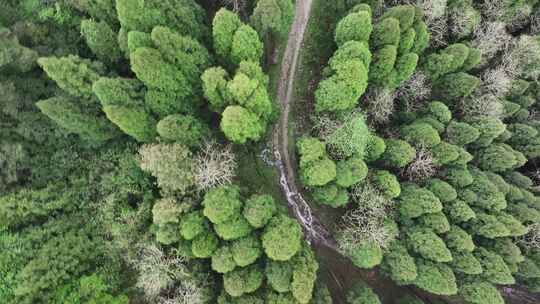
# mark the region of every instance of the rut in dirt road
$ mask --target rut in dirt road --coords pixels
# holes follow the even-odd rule
[[[304,199],[299,191],[295,181],[295,173],[288,150],[288,121],[290,106],[300,50],[311,11],[312,0],[298,0],[296,4],[295,18],[290,31],[286,49],[282,61],[280,78],[278,88],[278,96],[282,110],[280,119],[274,130],[273,143],[276,165],[280,175],[280,186],[286,197],[288,203],[298,221],[302,224],[308,241],[313,242],[320,243],[335,249],[337,248],[336,243],[328,231],[313,214],[309,205]]]

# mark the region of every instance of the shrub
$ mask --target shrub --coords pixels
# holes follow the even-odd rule
[[[362,42],[368,42],[373,28],[371,22],[371,13],[368,11],[359,11],[354,13],[350,13],[339,21],[336,27],[335,36],[335,40],[338,46],[341,46],[345,43],[352,40]]]
[[[211,266],[214,271],[221,273],[226,273],[232,271],[236,266],[231,249],[231,247],[226,245],[219,248],[214,252],[211,258]]]
[[[395,198],[399,196],[401,192],[401,188],[396,176],[385,170],[378,170],[374,172],[371,177],[371,180],[375,187],[385,196],[389,198]]]
[[[251,264],[255,262],[258,257],[262,255],[262,251],[261,244],[259,238],[255,234],[250,236],[246,237],[236,240],[231,243],[231,251],[235,262],[237,266],[244,267]]]
[[[386,162],[391,166],[399,167],[400,168],[404,167],[408,164],[413,161],[416,155],[416,150],[410,145],[405,141],[398,139],[386,139],[385,142],[386,149],[383,155],[382,154],[382,159]]]
[[[475,141],[480,137],[480,133],[477,129],[470,125],[466,123],[453,120],[449,124],[447,128],[445,137],[448,142],[455,145],[462,146],[471,143]]]
[[[475,245],[473,241],[471,236],[465,231],[458,226],[452,224],[450,231],[445,235],[446,245],[451,249],[460,252],[466,251],[471,253],[475,249]]]
[[[450,267],[441,263],[435,263],[425,260],[421,260],[417,262],[418,275],[414,283],[416,286],[431,293],[439,295],[455,295],[458,291],[456,283],[456,279]]]
[[[472,202],[476,206],[490,210],[502,210],[507,206],[504,195],[487,177],[487,176],[476,169],[472,169],[469,171],[473,174],[474,182],[467,188],[474,191],[477,196],[475,200]]]
[[[449,184],[439,179],[430,179],[427,184],[427,189],[429,190],[438,197],[441,202],[446,203],[455,200],[457,197],[457,193],[455,189]]]
[[[426,148],[433,147],[439,144],[441,140],[437,131],[431,126],[427,124],[423,123],[414,123],[409,125],[408,125],[401,128],[400,133],[403,139],[413,145],[417,146],[428,147]]]
[[[210,190],[205,195],[202,204],[204,206],[203,213],[212,223],[217,224],[222,223],[232,218],[235,214],[239,213],[243,203],[240,200],[239,188],[236,186],[221,186]]]
[[[271,219],[269,223],[265,228],[261,238],[263,247],[265,252],[270,259],[278,261],[284,261],[288,260],[300,250],[303,233],[300,226],[295,220],[283,215],[277,215]]]
[[[420,216],[426,213],[434,213],[442,211],[442,205],[439,199],[430,191],[424,188],[421,188],[412,184],[408,184],[403,187],[401,194],[399,198],[399,204],[398,208],[401,215],[406,218],[415,218]]]
[[[277,208],[273,198],[269,195],[252,195],[246,202],[243,211],[243,215],[253,228],[261,228],[265,226],[272,217],[277,211]]]
[[[443,240],[438,236],[430,229],[415,229],[408,233],[407,241],[413,250],[425,258],[437,262],[448,262],[452,261],[452,256],[449,250],[446,246]]]
[[[422,215],[419,219],[420,219],[420,223],[422,226],[433,230],[435,233],[440,234],[447,232],[450,230],[450,224],[448,220],[443,212],[438,212],[436,213],[431,213]]]
[[[452,252],[453,260],[450,264],[455,271],[465,274],[472,275],[480,275],[483,271],[482,266],[476,257],[471,252],[465,251],[460,252]]]
[[[264,275],[261,269],[256,265],[251,265],[244,268],[238,268],[223,275],[223,285],[226,292],[230,295],[234,297],[238,297],[244,294],[251,293],[257,290],[263,283]]]
[[[408,53],[398,57],[395,63],[395,67],[389,76],[388,83],[384,86],[393,89],[397,89],[401,83],[407,80],[412,76],[415,71],[419,58],[417,54],[413,53]]]
[[[366,178],[368,171],[368,167],[360,158],[354,157],[347,160],[341,161],[338,162],[336,168],[336,184],[341,187],[348,188],[355,184],[359,183]]]
[[[501,295],[496,287],[489,283],[481,281],[477,281],[475,282],[467,283],[461,286],[460,287],[459,294],[467,303],[476,304],[504,304],[505,302]]]

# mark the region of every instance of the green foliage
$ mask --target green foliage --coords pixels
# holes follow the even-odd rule
[[[478,248],[474,253],[477,258],[480,262],[484,271],[481,276],[486,280],[494,284],[514,284],[515,280],[512,275],[508,267],[501,256],[496,253],[487,250],[483,248]]]
[[[457,293],[458,289],[456,283],[456,279],[450,267],[445,264],[432,262],[424,260],[419,260],[417,263],[418,275],[414,283],[417,287],[434,294],[441,295],[453,295]]]
[[[234,64],[238,65],[240,62],[245,61],[259,62],[261,60],[263,53],[263,46],[256,31],[248,25],[241,25],[236,31],[233,37],[231,48],[230,58]]]
[[[376,135],[373,134],[369,137],[366,149],[365,161],[369,163],[369,162],[373,162],[379,159],[383,154],[386,150],[386,144],[384,139]]]
[[[505,144],[493,144],[486,148],[481,151],[478,156],[478,163],[480,168],[484,170],[496,172],[503,172],[520,166],[519,160],[524,156],[518,154],[522,154],[521,153],[512,149],[511,147]]]
[[[477,281],[469,283],[460,286],[459,294],[467,303],[476,304],[504,304],[505,302],[501,295],[495,286],[487,282],[481,281]]]
[[[401,31],[404,31],[410,28],[413,24],[415,20],[415,7],[411,5],[401,5],[392,7],[385,11],[385,12],[381,18],[384,19],[389,18],[393,18],[398,19]]]
[[[386,162],[391,166],[402,168],[408,164],[413,161],[416,156],[416,150],[410,145],[406,141],[398,139],[386,139],[385,142],[386,149],[383,155],[382,154],[382,159]]]
[[[369,81],[375,85],[384,87],[386,84],[387,78],[391,73],[393,68],[396,63],[397,57],[397,49],[395,45],[386,45],[376,52],[375,52],[373,56],[373,60],[370,66],[369,73]],[[392,20],[392,18],[388,18],[390,19],[385,20]]]
[[[264,131],[264,127],[255,114],[240,106],[228,106],[223,113],[220,125],[221,129],[227,138],[236,143],[243,144],[248,140],[258,141]]]
[[[472,253],[467,251],[461,252],[452,252],[453,258],[453,262],[452,260],[451,265],[454,271],[470,275],[480,275],[483,271],[482,266],[476,257]]]
[[[164,193],[187,193],[194,185],[193,164],[190,152],[188,148],[180,144],[174,144],[163,144],[145,145],[140,148],[139,153],[141,157],[140,164],[141,169],[150,173],[157,179],[157,183]]]
[[[385,196],[389,198],[395,198],[399,196],[401,192],[401,188],[400,184],[397,179],[396,176],[385,170],[378,170],[374,172],[371,177],[371,180],[374,186]]]
[[[440,166],[449,164],[455,161],[459,158],[460,154],[460,147],[441,141],[439,144],[432,148],[433,161],[434,165]]]
[[[362,285],[359,285],[354,287],[347,295],[347,303],[352,304],[380,304],[381,302],[378,297],[376,293],[370,288]]]
[[[459,72],[457,73],[452,73],[444,75],[440,79],[436,81],[434,85],[434,89],[439,97],[446,100],[453,100],[457,99],[471,95],[474,90],[478,87],[481,82],[479,78],[463,72]]]
[[[506,130],[506,126],[500,119],[492,117],[478,117],[471,120],[470,124],[479,131],[480,135],[478,139],[473,143],[476,145],[482,147],[486,147],[490,145],[493,141],[496,138],[500,135]]]
[[[238,239],[247,236],[252,230],[252,228],[245,218],[238,211],[235,211],[239,213],[234,214],[229,218],[225,221],[214,225],[214,229],[217,235],[221,238],[225,240],[229,240]]]
[[[407,284],[411,283],[416,279],[417,275],[417,268],[414,259],[408,252],[406,247],[397,242],[393,242],[390,246],[387,253],[385,253],[383,264],[383,269],[390,274],[391,279],[399,284]]]
[[[214,271],[221,273],[226,273],[231,271],[236,268],[236,263],[233,258],[233,254],[230,246],[226,245],[219,248],[212,254],[211,261],[211,266]]]
[[[469,206],[467,203],[461,200],[456,200],[444,205],[446,215],[447,214],[453,222],[465,222],[475,218],[476,214]]]
[[[398,45],[400,38],[400,23],[398,19],[392,18],[385,18],[380,21],[373,26],[373,30],[370,42],[370,46],[374,48],[380,48],[387,45]]]
[[[336,178],[336,164],[326,155],[325,144],[315,138],[307,137],[300,138],[297,143],[297,147],[300,155],[300,175],[303,183],[307,186],[322,186],[327,184]]]
[[[430,179],[427,183],[427,189],[437,196],[442,203],[446,203],[455,200],[457,197],[457,193],[455,189],[449,184],[439,179],[433,178],[434,179]]]
[[[222,8],[215,14],[212,25],[212,33],[215,52],[223,59],[228,59],[230,55],[232,49],[233,39],[235,33],[242,23],[238,16],[232,12],[224,8]]]
[[[332,56],[329,61],[329,65],[333,70],[337,70],[341,64],[346,64],[350,60],[354,59],[358,59],[364,64],[366,68],[369,68],[371,62],[372,56],[367,43],[362,41],[351,40],[346,42],[338,48]]]
[[[231,102],[232,98],[229,91],[228,92],[227,83],[228,73],[223,68],[219,67],[213,67],[204,71],[201,77],[203,83],[203,87],[204,95],[209,102],[210,106],[213,111],[220,112],[224,110],[227,105]]]
[[[450,231],[445,235],[446,245],[451,249],[460,252],[466,251],[467,252],[471,252],[475,249],[475,245],[471,237],[466,231],[455,225],[452,225]]]
[[[440,234],[447,232],[450,230],[450,224],[448,220],[443,212],[438,212],[436,213],[431,213],[422,215],[419,219],[420,219],[420,223],[422,226],[433,230],[435,233]]]
[[[371,134],[368,128],[363,114],[359,113],[355,113],[347,116],[343,119],[343,124],[337,129],[325,138],[325,142],[333,152],[344,157],[349,157],[354,156],[361,159],[365,156],[367,147]]]
[[[178,114],[174,115],[170,115],[159,121],[157,125],[157,133],[163,138],[170,141],[178,142],[190,147],[195,147],[199,146],[202,140],[207,137],[210,132],[206,125],[198,119],[190,115],[183,115]]]
[[[348,188],[360,182],[366,178],[368,171],[368,167],[360,158],[354,157],[347,160],[337,162],[336,169],[336,184],[343,188]]]
[[[415,146],[419,146],[428,148],[433,147],[437,145],[441,142],[438,132],[431,126],[425,123],[413,123],[405,126],[400,129],[400,133],[403,139],[411,144]]]
[[[246,202],[243,211],[243,215],[253,228],[261,228],[265,226],[274,215],[277,211],[277,208],[273,198],[269,195],[252,195]]]
[[[265,272],[268,282],[273,289],[278,292],[282,293],[290,291],[292,282],[293,274],[293,265],[289,261],[285,262],[281,262],[277,261],[269,260],[266,266]]]
[[[38,63],[51,79],[54,80],[59,87],[71,95],[82,98],[89,99],[93,96],[92,86],[94,82],[98,80],[100,76],[104,73],[104,66],[100,63],[81,58],[77,56],[70,55],[70,56],[60,58],[54,57],[43,57],[38,59]]]
[[[337,66],[334,74],[320,82],[315,93],[315,107],[317,112],[337,112],[349,110],[353,108],[367,88],[368,72],[367,68],[364,63],[357,59],[351,59],[344,63]]]
[[[347,42],[350,41],[368,42],[373,28],[371,22],[371,11],[358,11],[350,14],[346,16],[338,22],[335,33],[335,40],[338,46],[341,46]]]
[[[258,1],[256,6],[253,11],[253,13],[250,18],[250,22],[252,25],[262,37],[269,35],[275,36],[280,38],[284,38],[288,32],[294,16],[294,6],[292,0],[264,0],[262,1]]]
[[[263,247],[266,254],[270,259],[278,261],[285,261],[291,259],[301,248],[301,240],[303,236],[302,231],[297,221],[281,214],[273,217],[265,228],[261,238]]]
[[[262,252],[261,243],[259,239],[256,235],[250,235],[252,236],[245,237],[232,242],[232,246],[231,244],[233,258],[237,266],[243,267],[251,264],[255,262],[258,257],[261,256]]]
[[[208,230],[208,224],[205,219],[201,212],[197,211],[193,211],[183,216],[180,223],[180,233],[183,238],[187,240],[193,240],[194,238]]]
[[[407,241],[413,250],[425,258],[437,262],[448,262],[452,261],[452,256],[449,250],[442,239],[430,229],[417,229],[408,233]]]
[[[58,125],[72,133],[78,134],[84,139],[94,144],[99,144],[111,139],[117,135],[117,131],[105,118],[100,117],[84,108],[75,100],[61,96],[39,101],[36,105],[43,113],[58,124]]]
[[[300,303],[305,303],[303,304],[311,303],[315,282],[317,278],[317,273],[319,266],[313,251],[305,242],[300,251],[291,261],[294,266],[292,277],[291,291],[294,298]]]
[[[0,68],[13,68],[21,71],[22,72],[27,72],[31,70],[36,66],[36,62],[38,59],[38,52],[35,51],[20,44],[18,37],[8,29],[2,27],[0,30]]]
[[[382,262],[383,256],[383,252],[381,247],[376,243],[371,241],[367,241],[360,244],[354,248],[347,250],[346,255],[350,258],[354,265],[361,268],[368,269],[372,268],[378,265]]]
[[[252,265],[247,267],[242,268],[238,268],[223,275],[223,285],[226,292],[230,295],[234,297],[238,297],[244,294],[251,293],[255,291],[260,287],[263,282],[264,276],[263,271],[256,265]]]
[[[462,146],[476,141],[480,136],[480,132],[474,127],[464,122],[459,122],[454,120],[449,123],[446,132],[445,139],[450,143],[455,145]]]
[[[100,61],[104,62],[113,63],[117,62],[121,57],[122,55],[118,46],[117,35],[107,23],[103,21],[98,22],[93,20],[83,20],[81,23],[81,34],[85,39],[88,46]]]
[[[61,289],[60,290],[61,297],[57,292],[55,299],[55,303],[59,302],[70,303],[88,303],[95,304],[93,303],[116,304],[128,304],[130,299],[125,295],[114,296],[111,292],[111,286],[104,282],[103,278],[95,274],[88,276],[82,277],[77,284],[68,285]]]
[[[427,213],[434,213],[442,211],[442,205],[438,197],[433,194],[432,192],[427,189],[418,187],[418,186],[412,184],[408,184],[403,186],[401,194],[399,198],[399,203],[398,207],[401,215],[406,218],[415,218]]]
[[[218,246],[219,241],[215,234],[211,232],[207,232],[200,234],[195,238],[194,238],[191,244],[192,252],[195,257],[200,258],[210,258]]]

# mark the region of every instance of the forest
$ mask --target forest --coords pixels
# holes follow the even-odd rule
[[[387,304],[540,304],[540,1],[529,0],[0,0],[0,304]]]

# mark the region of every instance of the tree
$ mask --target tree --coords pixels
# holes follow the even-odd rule
[[[194,238],[191,244],[191,247],[193,255],[198,258],[210,258],[217,249],[219,241],[217,237],[214,233],[210,231],[205,232],[200,234]]]
[[[180,223],[180,233],[183,238],[187,240],[193,240],[194,238],[208,230],[208,224],[204,217],[202,213],[198,211],[193,211],[183,216]]]
[[[206,190],[218,186],[230,184],[235,176],[235,173],[237,165],[235,156],[230,145],[224,146],[220,145],[213,141],[206,141],[201,148],[195,157],[195,175],[196,187],[200,190]]]
[[[480,133],[477,129],[470,125],[464,122],[458,122],[454,120],[448,124],[446,131],[446,140],[450,143],[455,145],[462,146],[471,143],[475,141],[480,137]]]
[[[358,285],[352,290],[347,294],[347,303],[352,304],[380,304],[381,302],[378,297],[376,293],[370,288],[366,286]]]
[[[302,168],[300,173],[302,182],[307,186],[322,186],[327,184],[336,178],[337,172],[336,165],[330,158],[326,157],[322,159],[313,162],[306,166]]]
[[[368,42],[373,28],[371,22],[371,11],[359,11],[357,12],[351,13],[343,18],[339,21],[336,27],[335,36],[335,40],[338,46],[341,46],[347,42],[350,41]]]
[[[364,115],[360,113],[353,113],[349,115],[346,115],[342,120],[342,124],[327,136],[325,136],[325,141],[332,153],[344,157],[350,157],[354,155],[358,158],[363,159],[366,152],[366,148],[371,135],[365,121]]]
[[[75,100],[62,96],[58,96],[37,102],[36,105],[45,115],[70,132],[80,135],[83,139],[88,141],[93,144],[100,144],[117,136],[117,130],[105,118],[97,116],[96,112],[93,113],[85,109]]]
[[[223,59],[229,61],[229,57],[232,49],[233,38],[237,30],[242,24],[241,20],[237,15],[230,11],[224,8],[223,8],[218,11],[214,17],[212,25],[212,31],[214,46],[217,54]]]
[[[273,290],[282,293],[290,291],[292,286],[293,272],[293,264],[289,261],[282,262],[278,261],[268,260],[265,271],[267,280]]]
[[[416,252],[426,259],[432,260],[436,262],[448,262],[452,261],[452,257],[451,253],[447,247],[442,239],[435,234],[432,230],[428,229],[416,229],[408,233],[408,243],[413,249]]]
[[[292,258],[291,263],[293,265],[293,269],[291,287],[291,291],[294,298],[300,303],[305,303],[303,304],[311,303],[319,266],[315,254],[311,248],[311,247],[304,243],[299,253]]]
[[[251,264],[255,262],[258,257],[262,255],[261,243],[257,235],[251,235],[246,237],[233,241],[231,247],[231,251],[235,262],[237,266],[244,267]]]
[[[269,195],[252,195],[246,202],[243,211],[243,215],[253,228],[262,228],[267,224],[277,211],[277,208],[273,198]]]
[[[284,38],[286,35],[292,22],[294,13],[294,6],[291,0],[264,0],[262,1],[258,1],[256,6],[253,11],[253,13],[250,18],[250,23],[257,31],[261,37],[273,37],[269,40],[272,41],[276,38]],[[264,39],[269,43],[268,39]]]
[[[429,148],[438,145],[441,141],[438,133],[433,127],[425,123],[415,123],[408,125],[401,128],[400,133],[403,139],[411,144],[416,146],[420,146]]]
[[[442,209],[442,205],[439,199],[430,191],[424,188],[421,188],[414,185],[407,185],[403,187],[401,194],[399,198],[400,203],[399,206],[399,211],[402,216],[408,218],[414,218],[426,213],[431,213],[440,212]]]
[[[100,61],[110,63],[116,63],[122,56],[122,55],[118,46],[117,35],[109,25],[109,24],[103,21],[98,22],[96,21],[87,19],[81,22],[81,33],[85,39],[88,46]]]
[[[463,72],[454,73],[448,74],[442,77],[434,84],[434,89],[436,90],[438,97],[448,100],[453,100],[464,97],[470,96],[474,90],[478,87],[480,83],[480,79],[476,77]]]
[[[258,141],[265,129],[255,114],[240,106],[228,106],[222,114],[222,119],[220,125],[221,129],[227,138],[236,143],[243,144],[248,140]]]
[[[388,198],[396,198],[400,195],[401,191],[401,187],[398,181],[396,176],[385,170],[378,170],[374,172],[371,177],[371,180],[373,184],[382,194]]]
[[[427,189],[431,191],[434,195],[438,197],[441,202],[444,203],[450,202],[456,199],[457,197],[457,193],[455,189],[449,184],[439,179],[433,178],[427,181]]]
[[[243,61],[247,61],[260,62],[263,54],[263,45],[256,31],[248,25],[241,25],[236,31],[233,37],[230,56],[231,61],[236,65]]]
[[[453,258],[451,263],[452,269],[457,272],[472,275],[480,275],[483,271],[482,266],[479,261],[474,255],[473,253],[466,251],[461,252],[452,252]]]
[[[220,273],[226,273],[232,271],[236,267],[236,263],[233,258],[233,254],[230,246],[228,244],[217,249],[213,254],[211,258],[211,265],[212,269]]]
[[[204,206],[203,213],[213,224],[220,224],[232,218],[232,217],[240,212],[242,205],[240,198],[239,187],[231,185],[229,186],[222,186],[209,190],[205,195],[202,204]]]
[[[209,102],[212,110],[216,112],[222,112],[225,108],[225,107],[231,103],[232,97],[228,89],[227,85],[229,76],[226,70],[220,67],[213,67],[204,71],[201,77],[203,84],[203,89],[204,95]]]
[[[355,184],[359,183],[366,178],[368,172],[368,168],[366,164],[359,158],[354,157],[347,160],[337,162],[336,169],[336,184],[343,188],[348,188]]]
[[[150,173],[157,178],[157,182],[159,186],[164,193],[175,193],[173,192],[185,193],[194,186],[193,167],[191,153],[188,148],[180,144],[155,144],[151,145],[145,145],[140,148],[139,153],[141,157],[140,164],[141,169]]]
[[[224,288],[226,292],[230,295],[234,297],[240,296],[244,294],[251,293],[255,291],[262,285],[263,281],[264,275],[261,269],[256,265],[251,265],[244,268],[238,268],[230,272],[224,274],[223,279]]]
[[[170,115],[159,121],[157,125],[157,133],[163,138],[170,141],[178,142],[190,147],[198,147],[201,143],[201,142],[210,132],[206,125],[198,119],[190,115],[174,114],[176,115]]]
[[[301,241],[303,234],[299,225],[295,220],[288,217],[285,215],[281,214],[273,217],[265,228],[261,238],[263,247],[265,252],[270,259],[278,261],[285,261],[291,259],[301,248]]]
[[[475,249],[475,245],[473,241],[471,236],[466,231],[455,225],[452,225],[450,231],[445,235],[446,245],[451,249],[460,252],[466,251],[467,252],[471,252]]]
[[[438,212],[436,213],[430,213],[422,215],[419,219],[419,222],[422,226],[433,230],[435,233],[440,234],[448,232],[451,228],[448,220],[443,212]]]
[[[43,57],[38,59],[38,64],[59,87],[71,95],[89,100],[93,97],[92,85],[96,81],[104,74],[104,65],[98,62],[93,62],[87,59],[83,59],[77,56],[72,55],[60,58],[54,57]]]
[[[483,278],[491,283],[504,285],[505,284],[514,284],[515,280],[512,275],[508,267],[501,256],[484,248],[481,247],[474,251],[475,256],[480,262],[484,271],[481,276]]]
[[[155,128],[156,121],[146,109],[144,102],[145,89],[142,83],[135,79],[117,78],[99,78],[93,85],[93,91],[100,101],[107,118],[115,124],[124,132],[139,141],[144,142],[152,141],[157,136]]]
[[[454,145],[441,141],[439,144],[432,148],[432,154],[434,158],[433,162],[437,166],[441,166],[453,163],[460,157],[460,153],[461,147]]]
[[[417,275],[417,268],[414,259],[408,252],[405,246],[404,246],[397,241],[393,241],[390,245],[387,252],[385,252],[382,268],[389,273],[392,280],[399,284],[410,284],[416,279]]]
[[[417,263],[418,275],[413,284],[418,287],[431,293],[439,295],[453,295],[457,293],[458,289],[456,283],[456,279],[451,268],[444,264],[431,262],[426,260],[418,260]]]
[[[19,40],[15,34],[6,28],[0,28],[0,45],[3,45],[0,49],[0,68],[7,67],[11,67],[21,71],[22,72],[27,72],[34,68],[38,59],[38,52],[35,51],[20,44]]]
[[[467,303],[476,304],[504,304],[505,302],[501,295],[495,286],[487,282],[481,281],[474,281],[460,286],[459,295],[462,296]]]
[[[386,149],[383,155],[382,154],[382,159],[386,162],[391,166],[402,168],[408,164],[413,161],[416,155],[416,150],[410,145],[405,141],[398,139],[386,139],[385,142]]]

